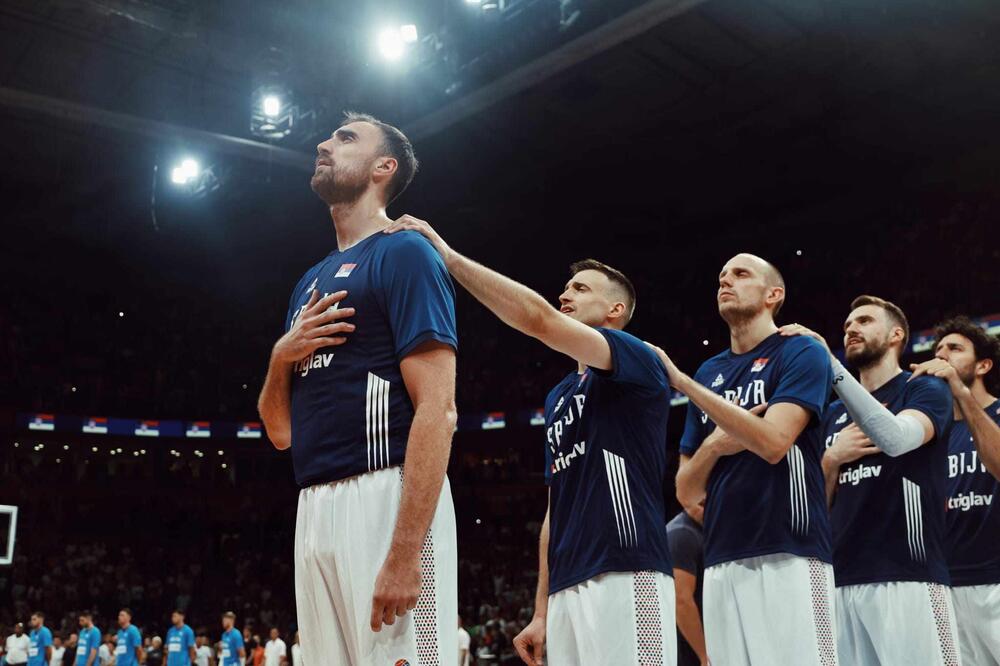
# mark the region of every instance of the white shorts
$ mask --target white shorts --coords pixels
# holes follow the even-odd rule
[[[673,579],[669,575],[654,571],[609,572],[562,590],[549,597],[546,621],[546,666],[674,666],[676,661],[675,598]]]
[[[299,494],[294,547],[296,604],[303,662],[325,666],[390,666],[407,662],[410,666],[454,666],[457,661],[457,552],[455,515],[447,477],[421,555],[421,587],[416,608],[377,633],[369,628],[375,580],[388,553],[398,512],[402,486],[401,467],[394,467],[304,489]]]
[[[887,582],[844,586],[837,588],[838,643],[840,654],[845,664],[918,664],[922,666],[958,666],[960,662],[955,620],[948,587],[936,583],[916,582]]]
[[[987,585],[960,586],[952,588],[952,601],[957,624],[957,630],[961,656],[963,666],[995,666],[1000,663],[1000,584]]]
[[[817,559],[779,553],[737,560],[712,566],[705,570],[703,586],[703,608],[706,646],[710,661],[721,666],[765,665],[830,666],[837,664],[836,624],[833,611],[834,581],[832,566]]]

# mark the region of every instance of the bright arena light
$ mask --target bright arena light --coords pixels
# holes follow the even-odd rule
[[[402,57],[405,46],[405,41],[401,29],[397,28],[386,28],[379,33],[377,41],[379,50],[384,57],[389,60],[397,60]]]
[[[400,29],[400,36],[405,43],[411,43],[416,42],[418,38],[417,26],[412,24],[402,25]]]
[[[281,99],[275,95],[268,95],[263,98],[262,106],[265,116],[272,118],[276,117],[280,114],[281,108]]]
[[[187,158],[182,161],[180,165],[174,168],[171,173],[171,181],[175,184],[180,185],[184,185],[197,178],[200,173],[200,167],[197,161],[191,158]]]

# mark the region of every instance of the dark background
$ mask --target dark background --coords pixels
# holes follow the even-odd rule
[[[993,2],[972,0],[571,1],[562,12],[577,19],[560,30],[558,1],[509,2],[493,10],[455,0],[392,2],[107,0],[100,2],[0,2],[0,193],[3,239],[0,270],[0,502],[22,507],[16,564],[0,571],[0,626],[42,607],[55,622],[84,607],[98,607],[100,627],[109,629],[119,605],[133,605],[146,632],[165,630],[169,608],[186,603],[192,623],[216,633],[218,612],[231,608],[258,625],[294,626],[290,547],[295,498],[289,460],[262,441],[213,442],[197,457],[192,443],[18,433],[13,413],[31,411],[153,418],[250,420],[292,286],[304,271],[334,247],[333,223],[308,186],[310,156],[347,108],[370,112],[404,129],[414,140],[422,171],[389,214],[409,213],[431,221],[456,248],[556,299],[571,261],[592,256],[624,270],[638,286],[638,308],[631,332],[664,346],[687,371],[729,343],[715,307],[718,268],[736,251],[756,252],[780,266],[789,288],[781,320],[808,324],[834,340],[852,297],[869,292],[899,303],[917,331],[950,314],[986,315],[998,311],[996,226],[1000,216],[1000,10]],[[540,430],[510,426],[504,431],[457,433],[450,471],[459,519],[462,611],[477,637],[503,633],[531,608],[536,529],[544,507]],[[459,408],[463,413],[540,407],[545,393],[573,364],[503,326],[459,289]],[[273,151],[227,138],[250,139],[250,110],[258,84],[280,78],[307,116]],[[377,25],[415,22],[423,39],[398,63],[384,63],[371,44]],[[188,197],[165,176],[188,153],[219,176],[218,190]],[[674,460],[684,408],[677,408],[666,447]]]

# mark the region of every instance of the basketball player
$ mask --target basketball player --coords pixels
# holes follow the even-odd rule
[[[948,497],[946,524],[949,569],[962,663],[966,666],[1000,664],[1000,507],[995,506],[1000,497],[1000,404],[995,394],[1000,385],[1000,342],[966,317],[955,317],[936,326],[936,359],[911,367],[914,377],[926,374],[946,380],[954,400],[954,417],[950,430],[947,467]]]
[[[549,485],[549,506],[540,534],[539,577],[533,621],[513,640],[522,661],[533,666],[542,663],[542,651],[547,648],[549,665],[676,664],[673,579],[665,528],[665,509],[662,496],[669,389],[665,371],[649,347],[623,330],[633,315],[636,298],[632,283],[620,272],[593,259],[574,263],[557,311],[536,292],[454,252],[427,223],[405,215],[390,228],[390,233],[417,230],[431,240],[454,278],[505,323],[575,360],[578,367],[549,392],[546,402],[546,480]]]
[[[78,637],[75,666],[94,666],[97,662],[98,651],[102,641],[102,635],[99,629],[94,625],[91,611],[84,611],[80,613],[78,621],[81,628]]]
[[[27,666],[47,666],[52,657],[53,647],[53,639],[51,631],[44,624],[44,613],[37,611],[32,614],[30,619],[31,631],[29,637],[30,642],[29,646]]]
[[[454,662],[457,637],[457,554],[454,511],[445,473],[457,417],[454,402],[456,335],[453,286],[440,257],[420,234],[382,235],[390,221],[384,208],[407,187],[418,165],[410,142],[399,130],[369,116],[348,113],[345,123],[320,145],[311,187],[329,207],[337,240],[336,249],[305,273],[292,293],[285,334],[275,345],[258,409],[277,448],[291,448],[299,495],[295,540],[296,596],[303,657],[308,664],[389,664],[408,661],[412,666]],[[356,329],[359,335],[349,343],[344,335]]]
[[[697,505],[704,500],[704,558],[703,605],[706,647],[710,663],[728,666],[767,664],[828,665],[837,663],[832,599],[834,582],[831,561],[830,528],[823,495],[821,421],[829,394],[830,364],[822,345],[806,338],[791,339],[780,336],[774,318],[785,300],[784,278],[772,264],[752,254],[738,254],[726,263],[719,274],[718,311],[730,329],[731,347],[702,364],[693,379],[678,370],[666,355],[659,351],[674,387],[690,398],[677,478],[677,498],[686,509],[697,511]]]
[[[131,623],[132,617],[130,609],[126,608],[119,611],[118,618],[119,629],[116,636],[114,651],[114,660],[115,666],[136,666],[146,660],[142,648],[142,638],[138,628]]]
[[[178,609],[173,611],[171,618],[172,625],[168,630],[166,636],[166,666],[190,666],[196,660],[196,642],[193,630],[185,622],[185,615],[182,610]]]
[[[897,305],[874,296],[862,296],[854,300],[844,326],[845,360],[859,370],[860,383],[833,357],[833,387],[840,399],[831,404],[823,423],[827,450],[822,461],[831,508],[837,593],[838,644],[841,657],[849,664],[890,664],[955,665],[959,664],[955,621],[950,598],[944,536],[948,429],[952,418],[952,400],[944,381],[927,375],[915,378],[900,369],[899,358],[907,346],[909,331],[906,316]],[[823,341],[816,333],[795,324],[783,328],[783,335],[805,335]]]
[[[222,614],[222,623],[223,631],[220,641],[220,653],[219,666],[243,666],[247,657],[242,634],[234,627],[236,616],[234,612],[229,611]]]

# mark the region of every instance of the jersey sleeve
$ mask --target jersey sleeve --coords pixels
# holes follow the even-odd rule
[[[44,631],[40,631],[40,636],[39,647],[43,648],[47,647],[52,646],[53,642],[51,631],[47,627],[43,627]]]
[[[674,568],[682,570],[697,576],[701,549],[701,542],[698,536],[691,530],[685,527],[678,527],[668,531],[668,546],[670,551],[671,559]]]
[[[134,649],[136,647],[140,646],[142,642],[141,634],[137,627],[133,625],[130,629],[129,634],[129,647]]]
[[[690,456],[695,453],[714,425],[707,418],[703,420],[703,412],[693,401],[689,401],[686,408],[685,425],[679,448],[681,454]],[[694,375],[693,380],[703,385],[702,377],[705,372],[703,365]]]
[[[783,353],[781,372],[776,386],[768,401],[769,406],[781,403],[790,403],[798,405],[811,413],[813,422],[821,422],[829,398],[832,382],[832,368],[828,353],[823,346],[810,338],[791,338],[785,346]]]
[[[608,343],[612,358],[612,368],[608,371],[593,369],[595,372],[616,382],[626,383],[634,386],[649,394],[669,392],[669,384],[666,371],[655,352],[641,340],[623,331],[607,328],[597,328]]]
[[[232,635],[234,639],[233,642],[233,647],[237,649],[244,648],[244,641],[240,632],[234,631]]]
[[[426,341],[435,340],[457,349],[457,337],[455,315],[455,295],[453,283],[440,256],[430,243],[417,233],[406,231],[395,235],[387,248],[381,268],[384,291],[384,304],[393,334],[396,358],[400,360]]]
[[[950,391],[944,381],[936,377],[922,376],[911,381],[907,387],[907,393],[901,410],[912,409],[919,411],[927,416],[934,426],[936,437],[943,437],[950,426],[953,418],[953,399]]]

